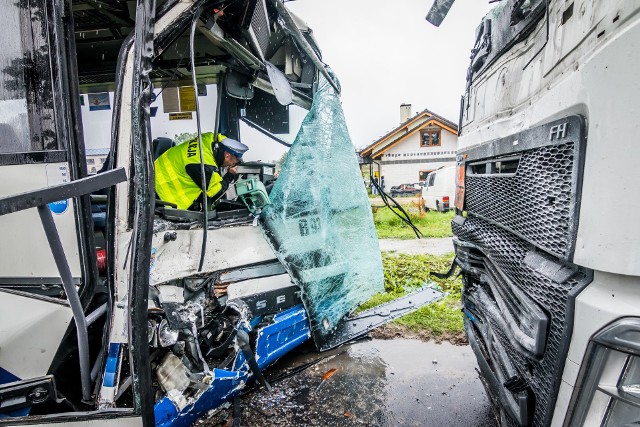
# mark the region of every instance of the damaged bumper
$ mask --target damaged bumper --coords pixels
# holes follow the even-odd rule
[[[156,426],[188,426],[208,411],[217,408],[234,396],[239,394],[253,375],[243,353],[239,351],[231,365],[228,369],[214,368],[204,377],[202,382],[198,384],[192,384],[199,389],[193,397],[188,398],[182,393],[175,390],[169,390],[166,395],[156,402],[154,409]],[[285,354],[306,341],[310,338],[310,331],[307,316],[303,306],[297,306],[273,316],[273,323],[267,326],[256,329],[257,336],[256,343],[255,359],[259,368],[264,369]]]

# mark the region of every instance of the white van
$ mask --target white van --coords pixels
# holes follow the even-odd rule
[[[447,211],[453,207],[452,203],[455,193],[455,166],[446,166],[438,169],[430,173],[426,179],[426,184],[422,190],[422,205],[425,211],[431,210],[435,210],[443,212]]]

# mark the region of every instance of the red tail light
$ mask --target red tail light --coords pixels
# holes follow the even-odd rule
[[[464,207],[465,189],[465,164],[464,160],[467,156],[466,154],[464,155],[457,155],[457,171],[455,179],[456,185],[456,192],[454,202],[455,206],[458,210],[462,211]]]
[[[449,204],[449,196],[444,196],[443,199],[443,203],[448,204]]]
[[[97,266],[99,274],[103,275],[107,273],[107,261],[106,250],[104,249],[97,249],[96,252]]]

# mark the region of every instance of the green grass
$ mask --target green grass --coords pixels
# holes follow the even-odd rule
[[[453,211],[443,213],[434,211],[424,212],[420,212],[419,208],[415,204],[404,206],[414,225],[422,232],[425,237],[448,237],[452,236],[451,223],[454,215]],[[388,238],[411,239],[416,237],[414,231],[397,216],[387,207],[379,208],[373,207],[374,212],[373,215],[377,233],[379,238]]]
[[[441,300],[426,306],[414,312],[400,318],[394,322],[405,326],[410,330],[414,332],[430,332],[430,335],[439,336],[445,334],[460,334],[464,333],[462,312],[459,298],[449,295]]]
[[[412,313],[395,320],[396,324],[402,325],[413,332],[424,332],[428,335],[439,336],[443,334],[463,334],[463,328],[462,314],[460,310],[462,282],[460,278],[438,279],[429,276],[430,271],[441,272],[447,271],[453,258],[453,254],[442,256],[394,254],[386,252],[382,254],[385,284],[385,292],[374,295],[371,299],[360,307],[359,311],[365,310],[395,299],[413,291],[422,286],[429,281],[435,282],[441,289],[450,294],[441,300],[426,306]]]

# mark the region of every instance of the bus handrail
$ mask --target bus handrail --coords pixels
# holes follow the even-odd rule
[[[63,200],[88,194],[114,185],[127,180],[125,169],[121,167],[106,172],[73,181],[26,192],[10,196],[0,197],[0,216],[32,208]]]
[[[127,180],[125,171],[123,167],[92,176],[61,184],[0,198],[0,216],[32,208],[37,208],[42,224],[70,306],[76,327],[83,401],[89,404],[91,399],[91,387],[87,322],[78,292],[73,280],[72,274],[50,209],[47,204],[88,194],[114,185]]]

